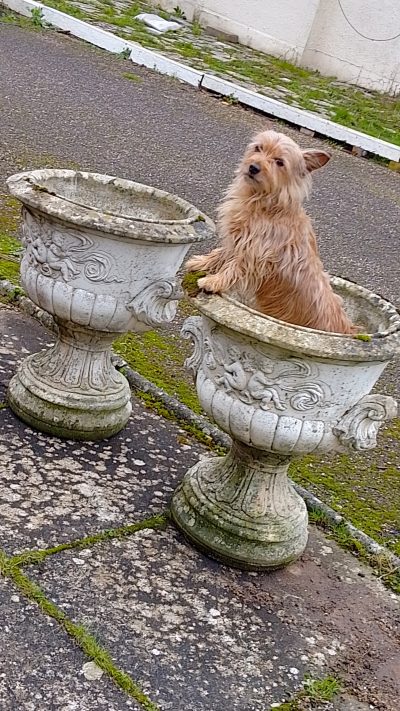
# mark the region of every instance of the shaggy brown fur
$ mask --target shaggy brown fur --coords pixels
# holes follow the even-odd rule
[[[272,131],[266,131],[256,136],[248,147],[218,212],[219,231],[223,244],[208,255],[193,256],[186,264],[187,271],[205,270],[208,274],[197,282],[201,289],[213,293],[235,291],[245,303],[266,314],[290,323],[331,332],[352,333],[357,331],[344,312],[341,298],[332,291],[328,275],[323,268],[311,223],[302,206],[311,186],[311,172],[327,163],[330,158],[328,153],[316,150],[302,151],[297,144],[285,135]]]

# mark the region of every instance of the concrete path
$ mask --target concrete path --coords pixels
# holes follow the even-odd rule
[[[218,566],[187,546],[171,525],[162,526],[154,516],[165,511],[174,486],[190,464],[208,452],[175,424],[147,411],[135,399],[134,414],[125,432],[109,441],[91,446],[47,438],[23,426],[6,407],[0,410],[0,554],[2,610],[0,620],[0,711],[118,711],[129,708],[167,711],[265,711],[298,691],[307,672],[314,678],[331,674],[342,677],[352,699],[339,698],[331,704],[302,702],[304,708],[345,710],[358,708],[355,699],[382,711],[398,711],[400,650],[398,641],[399,603],[367,570],[313,529],[308,550],[300,562],[272,575],[245,574]],[[0,24],[0,173],[2,181],[11,173],[53,159],[150,183],[180,194],[212,214],[248,138],[266,123],[265,119],[137,67],[143,82],[132,82],[122,76],[128,64],[52,32],[32,32]],[[317,178],[310,208],[316,222],[326,266],[400,302],[398,263],[399,177],[376,164],[355,159],[334,149],[331,165]],[[19,359],[52,339],[36,322],[5,305],[0,312],[1,398]],[[85,666],[93,656],[106,671],[99,679],[98,667]],[[67,550],[57,548],[84,537],[84,542]],[[113,537],[100,535],[103,531],[122,527]],[[141,531],[123,528],[144,520]],[[303,145],[325,145],[302,137]],[[14,557],[27,550],[34,552],[21,558]],[[37,549],[51,549],[42,558]],[[297,139],[298,133],[282,128]]]
[[[174,423],[145,408],[136,398],[132,416],[125,431],[103,443],[76,443],[45,436],[23,425],[6,406],[0,410],[0,544],[1,592],[0,635],[0,690],[2,711],[121,711],[128,708],[167,711],[265,711],[297,693],[307,673],[314,679],[331,675],[342,680],[350,696],[383,711],[396,711],[400,690],[400,647],[398,642],[399,602],[367,569],[312,527],[308,549],[300,561],[286,569],[269,574],[244,573],[220,566],[189,547],[168,521],[160,524],[158,516],[165,513],[174,487],[190,465],[209,452]],[[7,384],[20,359],[50,343],[52,337],[36,321],[5,305],[0,308],[0,396],[3,400]],[[299,706],[306,709],[348,709],[343,695],[332,703]],[[121,671],[127,674],[131,686],[118,678]],[[93,657],[106,671],[88,664]],[[103,661],[109,652],[114,667]],[[140,523],[143,529],[135,531],[131,525]]]

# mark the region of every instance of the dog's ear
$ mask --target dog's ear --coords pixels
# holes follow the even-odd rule
[[[303,155],[305,162],[308,173],[309,172],[313,171],[325,165],[331,158],[331,154],[324,151],[316,150],[306,150],[308,151],[303,151]]]

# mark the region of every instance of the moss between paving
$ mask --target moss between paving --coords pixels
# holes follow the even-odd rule
[[[151,34],[142,22],[135,20],[135,16],[141,12],[156,12],[164,17],[172,17],[152,3],[105,0],[69,0],[46,0],[45,4],[113,32],[127,40],[136,42],[184,62],[195,68],[223,77],[291,105],[303,108],[335,122],[396,144],[400,146],[400,98],[365,90],[292,64],[282,59],[276,58],[240,45],[220,41],[205,34],[198,22],[190,23],[182,20],[182,13],[177,10],[175,18],[183,22],[181,30],[158,35]]]
[[[132,525],[110,530],[48,549],[28,551],[22,554],[9,557],[0,548],[0,574],[11,581],[17,590],[32,603],[36,604],[44,615],[51,618],[60,625],[88,657],[95,662],[96,666],[103,670],[116,685],[129,696],[139,702],[144,711],[160,711],[159,707],[146,695],[132,677],[117,665],[108,650],[101,644],[85,625],[76,623],[57,605],[48,597],[40,586],[26,575],[23,568],[35,564],[40,564],[48,557],[66,550],[89,548],[104,540],[119,539],[134,535],[144,529],[166,529],[168,522],[167,515],[161,514],[152,518],[142,520]],[[332,675],[316,678],[306,674],[302,687],[291,700],[276,707],[284,711],[311,711],[322,703],[325,709],[325,702],[334,701],[343,690],[342,682]]]
[[[400,554],[400,439],[400,419],[393,421],[390,427],[380,433],[378,448],[364,455],[343,455],[327,458],[308,456],[294,462],[291,469],[291,476],[299,483],[313,491],[323,500],[371,536]],[[196,412],[201,411],[191,379],[182,366],[191,346],[172,331],[161,330],[140,336],[129,334],[115,341],[115,349],[129,364],[132,368],[171,395],[175,396]],[[6,194],[0,192],[0,278],[8,277],[17,285],[19,276],[17,255],[20,247],[17,237],[19,214],[18,203]],[[23,156],[18,162],[21,168],[30,164],[38,167],[57,166],[60,161],[51,156]],[[190,315],[191,305],[184,301],[180,307],[181,317]]]
[[[94,661],[97,666],[104,671],[119,688],[134,699],[139,702],[144,711],[160,711],[159,707],[151,701],[134,680],[123,670],[116,665],[112,657],[106,648],[102,646],[89,630],[83,624],[77,624],[61,609],[48,598],[40,587],[29,578],[22,570],[22,566],[42,561],[46,556],[55,554],[71,548],[86,548],[103,540],[120,539],[147,528],[158,529],[166,526],[166,515],[160,515],[128,526],[87,537],[79,541],[75,541],[44,551],[30,551],[23,555],[8,557],[0,548],[0,574],[12,581],[17,590],[31,602],[37,604],[43,614],[55,620],[68,634],[89,658]]]

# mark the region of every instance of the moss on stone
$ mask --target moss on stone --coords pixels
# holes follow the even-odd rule
[[[367,334],[363,334],[359,333],[354,336],[356,339],[361,341],[368,342],[372,340],[372,339],[371,335]]]
[[[398,443],[395,449],[385,447],[385,440],[390,432],[392,436],[399,426],[395,423],[392,430],[382,434],[377,450],[368,454],[344,454],[328,457],[310,455],[294,461],[290,468],[290,474],[293,479],[313,492],[321,499],[370,536],[400,554],[400,455]]]
[[[0,280],[5,279],[15,284],[19,284],[19,261],[18,256],[21,250],[21,244],[16,238],[16,232],[18,228],[20,213],[20,204],[15,199],[4,193],[0,193]]]
[[[184,369],[184,361],[190,350],[190,346],[178,336],[169,332],[150,331],[141,336],[130,333],[117,339],[114,343],[114,349],[128,364],[134,370],[138,372],[166,392],[180,400],[197,413],[201,412],[194,384]]]
[[[22,246],[20,242],[16,239],[8,234],[0,232],[0,253],[4,255],[17,255],[21,252]]]
[[[0,302],[6,304],[13,304],[17,302],[20,296],[24,296],[25,294],[23,290],[23,289],[18,286],[16,286],[5,295],[0,296]]]
[[[399,448],[400,446],[400,418],[397,418],[393,419],[389,427],[384,431],[384,435],[386,438],[399,440],[398,441],[397,448]]]
[[[18,284],[20,275],[19,267],[19,263],[14,261],[9,260],[4,258],[0,256],[0,280],[4,279],[8,280],[14,284]]]
[[[20,217],[21,204],[14,198],[5,193],[0,192],[0,237],[9,236],[14,236],[18,228]]]
[[[194,297],[199,293],[200,289],[198,286],[198,280],[206,275],[206,272],[202,271],[197,271],[195,272],[188,272],[184,277],[182,281],[182,285],[184,289],[188,296]]]
[[[400,569],[394,565],[392,559],[386,553],[370,553],[361,542],[353,537],[344,523],[334,524],[321,509],[311,509],[309,512],[309,521],[322,529],[327,537],[333,539],[342,548],[350,552],[363,562],[370,566],[374,574],[381,580],[384,585],[398,594],[400,594]]]

